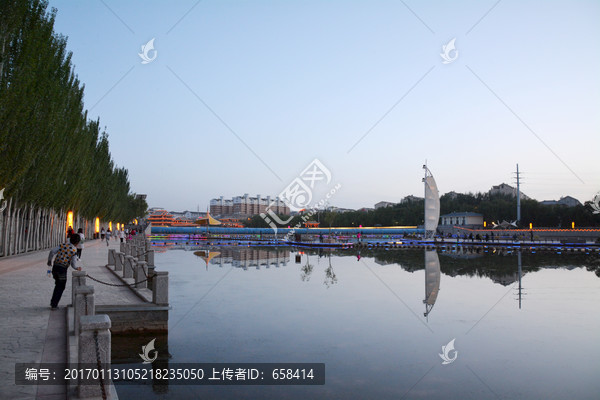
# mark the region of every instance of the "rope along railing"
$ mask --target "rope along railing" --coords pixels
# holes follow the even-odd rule
[[[104,285],[118,287],[124,287],[128,286],[131,287],[147,281],[151,278],[146,275],[146,279],[136,282],[129,284],[116,284],[103,281],[100,280],[93,277],[88,274],[86,274],[86,276],[94,281]]]
[[[96,354],[97,363],[98,375],[98,379],[100,386],[102,394],[102,399],[105,400],[107,399],[106,391],[103,380],[102,368],[100,356],[100,352],[98,340],[98,331],[94,329],[94,338]]]

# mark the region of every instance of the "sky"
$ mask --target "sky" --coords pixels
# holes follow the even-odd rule
[[[195,0],[183,1],[49,0],[49,6],[57,9],[55,31],[67,36],[76,74],[85,86],[85,106],[91,119],[99,118],[108,133],[112,157],[117,165],[128,169],[132,192],[147,194],[148,205],[175,211],[206,209],[211,198],[244,195],[279,196],[316,158],[329,174],[311,198],[316,203],[333,184],[340,188],[327,200],[330,205],[346,208],[372,207],[381,200],[397,202],[407,195],[423,196],[423,165],[426,161],[441,192],[484,192],[503,182],[514,185],[517,163],[521,174],[521,191],[539,201],[570,195],[585,203],[600,191],[600,46],[600,1],[527,1],[505,0],[447,2],[439,1],[227,1]],[[142,46],[154,39],[152,50],[148,46],[144,65]],[[455,49],[444,48],[453,38]]]

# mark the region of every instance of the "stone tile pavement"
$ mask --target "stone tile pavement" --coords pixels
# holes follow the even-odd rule
[[[0,260],[0,399],[48,399],[61,398],[58,392],[46,389],[38,392],[38,386],[15,386],[14,376],[15,362],[41,362],[43,357],[44,362],[58,362],[65,357],[66,351],[61,355],[59,347],[54,343],[47,345],[46,338],[57,337],[47,329],[55,329],[58,319],[54,315],[50,318],[51,313],[58,313],[64,316],[64,311],[51,311],[49,304],[55,280],[47,276],[46,262],[49,251],[39,251]],[[86,241],[82,256],[83,268],[89,275],[106,282],[121,283],[113,274],[104,267],[107,262],[109,248],[119,249],[119,242],[111,239],[109,246],[99,240]],[[87,284],[94,286],[96,304],[138,304],[142,302],[129,288],[101,285],[87,278]],[[71,277],[69,272],[67,285],[58,307],[63,308],[71,303]]]

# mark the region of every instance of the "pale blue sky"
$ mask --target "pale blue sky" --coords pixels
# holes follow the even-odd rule
[[[600,1],[527,1],[503,0],[459,2],[375,1],[66,1],[50,0],[50,6],[58,9],[55,30],[67,36],[76,72],[85,86],[85,107],[107,127],[114,161],[129,170],[133,191],[148,194],[148,204],[174,210],[205,208],[212,197],[244,194],[277,195],[316,157],[332,171],[332,180],[342,185],[330,204],[352,208],[371,206],[380,200],[397,201],[408,194],[423,195],[421,166],[426,158],[442,193],[487,191],[493,184],[511,183],[517,162],[523,174],[523,192],[541,201],[569,194],[584,202],[600,190],[600,45]],[[138,56],[141,46],[155,37],[156,60],[144,66]],[[458,57],[453,63],[442,65],[442,46],[455,37]],[[381,120],[357,145],[359,139]]]

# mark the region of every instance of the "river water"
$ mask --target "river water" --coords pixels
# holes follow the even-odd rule
[[[113,366],[130,367],[140,366],[142,347],[154,338],[161,367],[172,367],[182,363],[325,363],[325,385],[258,386],[158,385],[146,380],[135,385],[116,382],[119,396],[126,399],[402,399],[597,399],[600,392],[600,314],[597,307],[600,303],[600,256],[596,254],[561,254],[497,249],[449,251],[401,250],[339,251],[231,246],[201,251],[169,250],[156,254],[157,269],[169,271],[171,306],[168,335],[125,337],[113,336]]]

